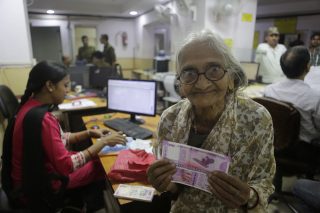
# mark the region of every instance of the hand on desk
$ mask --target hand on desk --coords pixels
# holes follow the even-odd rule
[[[90,129],[89,131],[88,129],[89,136],[92,138],[100,138],[104,136],[105,135],[109,134],[111,132],[107,129]]]
[[[117,145],[115,144],[120,144],[125,145],[126,143],[126,136],[121,132],[117,132],[115,133],[109,134],[102,136],[104,137],[99,138],[100,141],[104,143],[104,145],[113,146]]]

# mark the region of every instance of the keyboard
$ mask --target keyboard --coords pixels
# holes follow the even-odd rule
[[[139,125],[133,123],[128,120],[117,118],[113,119],[104,121],[104,125],[113,129],[117,131],[121,131],[128,136],[131,137],[138,139],[146,139],[152,137],[153,133],[149,130],[139,126]]]

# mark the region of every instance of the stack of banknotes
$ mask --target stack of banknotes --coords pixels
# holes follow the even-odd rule
[[[176,143],[168,141],[162,141],[162,158],[167,159],[176,164],[176,168],[177,172],[172,176],[172,182],[174,182],[186,185],[200,189],[210,193],[208,181],[207,177],[208,173],[214,171],[218,170],[227,173],[229,167],[230,161],[229,157],[221,154],[206,150],[197,148],[183,144]]]

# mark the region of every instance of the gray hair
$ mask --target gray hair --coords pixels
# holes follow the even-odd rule
[[[178,51],[176,60],[177,62],[176,67],[178,72],[180,69],[181,55],[185,47],[191,44],[203,42],[206,42],[211,49],[215,52],[222,56],[224,67],[231,75],[234,80],[234,90],[245,87],[247,84],[247,78],[239,62],[235,58],[220,36],[214,33],[209,30],[203,30],[200,32],[190,33],[187,37]]]

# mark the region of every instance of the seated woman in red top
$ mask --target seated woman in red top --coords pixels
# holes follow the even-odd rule
[[[105,180],[106,175],[100,162],[96,154],[106,145],[125,144],[125,137],[120,133],[109,134],[105,136],[106,130],[91,130],[74,133],[64,133],[60,127],[58,121],[50,111],[55,106],[63,102],[65,96],[68,89],[69,80],[69,76],[63,66],[58,64],[43,61],[39,63],[31,70],[24,95],[22,96],[20,105],[14,118],[10,121],[5,133],[3,152],[2,184],[13,206],[18,206],[31,209],[34,212],[53,212],[62,207],[67,196],[72,201],[72,195],[76,195],[81,197],[84,201],[88,212],[99,209],[96,200],[101,199],[102,189],[100,193],[96,190],[89,190],[91,186],[100,181]],[[73,152],[68,150],[67,145],[85,140],[92,137],[101,139],[83,151],[79,152]],[[91,199],[96,204],[90,204],[89,200],[84,198],[92,191]]]

